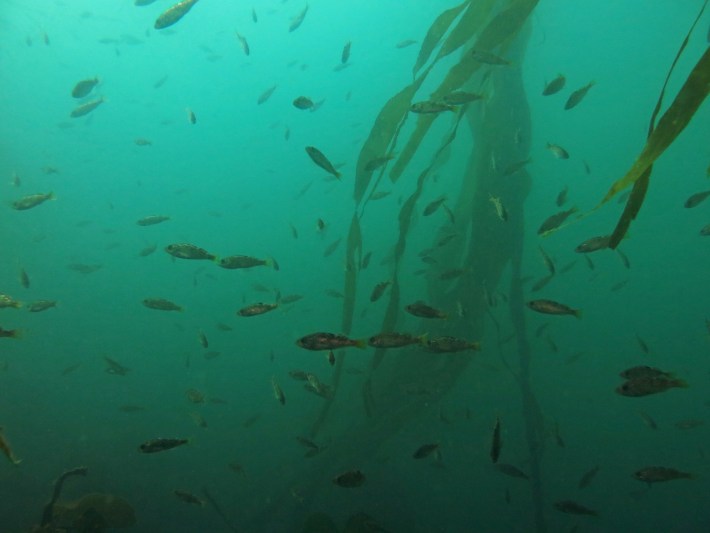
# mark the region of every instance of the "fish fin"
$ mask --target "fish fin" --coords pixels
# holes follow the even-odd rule
[[[577,319],[581,319],[583,315],[583,312],[580,310],[573,310],[573,314]]]
[[[18,465],[23,461],[22,459],[18,459],[13,457],[11,457],[11,462],[12,460],[13,465],[17,466]]]
[[[357,341],[356,339],[354,346],[360,349],[366,349],[367,347],[367,340],[365,339],[358,339]]]
[[[51,200],[56,200],[56,196],[53,191],[50,191],[48,194],[48,199]]]
[[[265,266],[272,267],[274,266],[275,262],[273,259],[274,258],[269,258],[265,259]]]
[[[25,334],[23,330],[19,329],[13,331],[12,338],[16,339],[20,339],[24,337]]]
[[[685,380],[681,379],[675,379],[674,381],[674,385],[681,388],[688,388],[689,386],[687,382]]]
[[[420,345],[426,345],[428,342],[428,333],[425,333],[417,337],[418,340]]]
[[[220,258],[217,256],[215,254],[211,260],[211,261],[216,263],[219,264],[220,262]],[[175,260],[175,257],[173,257],[173,260]]]
[[[479,341],[475,341],[470,343],[470,348],[475,351],[480,351],[481,347],[481,345]]]

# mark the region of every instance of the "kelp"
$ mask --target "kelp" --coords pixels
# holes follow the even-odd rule
[[[416,78],[417,73],[420,69],[428,60],[434,50],[453,22],[461,12],[465,8],[471,4],[471,0],[467,0],[459,5],[444,11],[438,16],[430,27],[422,43],[417,59],[413,68],[413,78]]]
[[[633,184],[633,188],[618,222],[610,238],[609,247],[615,249],[626,234],[631,223],[636,217],[640,210],[650,183],[650,177],[653,166],[652,161],[640,174]],[[649,123],[649,127],[647,139],[647,145],[654,131],[656,118],[660,110],[667,86],[672,73],[697,23],[700,19],[709,0],[706,0],[682,43],[667,74]],[[606,202],[610,198],[608,192],[606,197],[600,205]],[[614,185],[619,184],[618,180]]]
[[[483,25],[495,2],[491,0],[482,0],[475,10],[471,8],[471,19],[466,18],[467,26],[459,25],[462,29],[451,35],[452,46],[459,43],[462,34],[468,33],[468,41],[480,32],[480,36],[473,45],[474,49],[490,50],[514,39],[532,11],[537,4],[539,0],[516,0],[508,8],[501,11],[481,30]],[[390,172],[390,178],[394,183],[400,178],[438,115],[425,115],[418,117],[416,128],[405,147],[401,151]],[[444,95],[460,88],[483,66],[469,54],[464,53],[461,59],[451,68],[442,82],[433,94],[434,98]]]
[[[350,334],[352,328],[353,316],[356,301],[357,279],[357,271],[361,263],[362,249],[362,237],[359,219],[357,211],[353,214],[347,239],[346,262],[344,285],[344,294],[343,313],[341,321],[341,332],[346,335]],[[331,397],[326,399],[318,418],[311,428],[311,437],[315,437],[320,429],[322,424],[326,420],[328,413],[332,407],[335,394]],[[337,359],[331,384],[336,394],[341,380],[343,367],[345,359],[345,350],[341,350]]]

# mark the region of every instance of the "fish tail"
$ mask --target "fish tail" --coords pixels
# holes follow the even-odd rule
[[[357,339],[359,340],[355,340],[353,346],[354,346],[360,349],[366,349],[367,347],[367,340],[365,339]]]
[[[211,254],[210,260],[218,264],[220,263],[220,259],[218,256]]]
[[[578,310],[573,310],[573,314],[577,319],[581,319],[583,315],[583,313],[582,311],[577,309]]]
[[[674,379],[673,381],[673,385],[680,388],[687,388],[689,387],[688,383],[685,380],[681,379]]]
[[[428,342],[428,333],[425,333],[417,337],[417,339],[420,345],[426,345]]]
[[[14,466],[15,465],[19,465],[21,462],[22,464],[22,459],[19,459],[13,456],[11,456],[10,459]]]
[[[21,339],[24,335],[23,331],[19,329],[15,329],[17,330],[12,330],[10,337],[16,339]]]
[[[56,198],[56,196],[53,191],[50,191],[48,194],[48,199],[51,200],[55,200]]]
[[[470,343],[470,349],[474,350],[475,351],[480,351],[481,347],[481,346],[480,342],[476,341]]]

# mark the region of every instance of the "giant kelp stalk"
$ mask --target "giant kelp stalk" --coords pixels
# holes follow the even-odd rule
[[[512,322],[519,336],[520,371],[514,374],[520,383],[532,473],[535,477],[532,487],[537,531],[544,531],[539,464],[541,445],[540,417],[528,378],[529,350],[525,341],[519,278],[523,241],[523,203],[529,189],[529,176],[523,171],[513,176],[504,176],[506,168],[527,158],[530,134],[529,111],[523,90],[520,69],[525,41],[519,36],[538,0],[470,0],[442,13],[434,22],[424,40],[413,72],[414,80],[384,104],[359,155],[354,193],[355,205],[347,242],[342,333],[351,333],[364,243],[369,236],[360,221],[366,217],[368,201],[384,180],[405,180],[414,155],[421,154],[423,142],[434,121],[447,121],[448,132],[438,144],[427,165],[415,171],[410,188],[397,217],[398,233],[394,247],[394,267],[381,331],[397,331],[402,318],[403,297],[413,298],[400,284],[400,268],[405,262],[412,219],[423,207],[422,194],[433,173],[452,153],[469,159],[459,183],[451,184],[449,198],[457,198],[452,224],[440,231],[459,236],[459,244],[433,252],[441,264],[459,265],[464,273],[447,288],[433,272],[427,278],[430,302],[451,309],[452,294],[458,294],[465,313],[449,321],[447,334],[470,339],[481,339],[488,310],[488,294],[498,286],[507,267],[517,279],[511,286]],[[310,433],[316,438],[326,425],[335,433],[338,444],[312,460],[308,475],[299,474],[299,484],[304,506],[332,497],[333,453],[353,466],[370,458],[405,426],[420,417],[454,388],[475,356],[467,354],[433,355],[420,349],[405,350],[375,350],[361,385],[362,404],[354,404],[352,396],[341,402],[342,377],[345,353],[339,354],[333,377],[336,397],[326,402]],[[461,54],[430,96],[433,102],[456,90],[482,90],[487,100],[462,106],[455,113],[416,115],[409,112],[419,88],[440,60],[458,50]],[[494,66],[477,60],[471,50],[499,54],[509,58],[513,66]],[[273,497],[268,516],[285,515],[289,496]],[[499,219],[489,200],[492,195],[502,200],[511,215],[507,223]],[[394,152],[399,153],[392,166],[372,171],[369,162]],[[474,142],[458,142],[464,123],[469,127]],[[400,139],[409,121],[417,121],[404,143]],[[413,384],[427,395],[406,393]],[[346,412],[349,426],[345,431],[339,423]],[[494,342],[490,342],[487,353],[495,354]]]

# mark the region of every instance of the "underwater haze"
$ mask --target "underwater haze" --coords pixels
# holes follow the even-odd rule
[[[523,532],[710,531],[710,282],[710,105],[710,13],[703,0],[662,1],[466,0],[262,0],[0,0],[0,238],[0,452],[0,533],[117,531],[168,532]]]

